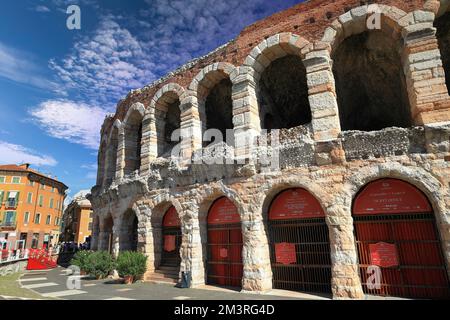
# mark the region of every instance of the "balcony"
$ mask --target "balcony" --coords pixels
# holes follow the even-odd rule
[[[16,200],[14,199],[8,199],[5,203],[5,208],[8,209],[12,209],[17,208],[17,204],[18,204]]]
[[[0,222],[0,231],[15,231],[16,229],[16,225],[17,225],[16,221],[2,221],[4,222]]]

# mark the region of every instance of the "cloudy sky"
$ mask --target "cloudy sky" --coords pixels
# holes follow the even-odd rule
[[[2,4],[2,12],[0,22],[0,121],[0,164],[30,162],[33,167],[57,177],[68,185],[71,195],[83,189],[89,189],[95,184],[97,151],[100,127],[106,114],[114,112],[118,100],[125,97],[130,90],[145,86],[193,58],[205,54],[235,37],[246,26],[271,14],[289,7],[301,1],[295,0],[134,0],[127,1],[114,0],[4,0]],[[81,30],[70,30],[66,28],[67,6],[77,3],[81,9]]]

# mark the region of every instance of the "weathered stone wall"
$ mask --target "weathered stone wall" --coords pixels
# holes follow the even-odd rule
[[[363,298],[358,268],[351,208],[354,197],[365,184],[380,178],[397,178],[411,183],[426,194],[434,210],[448,270],[450,269],[450,104],[434,21],[448,10],[445,1],[378,1],[380,32],[394,40],[400,57],[397,68],[402,71],[412,127],[408,128],[392,127],[370,132],[356,131],[342,131],[339,115],[338,97],[333,69],[333,55],[346,38],[370,31],[367,22],[373,18],[373,8],[352,0],[329,1],[313,0],[296,6],[246,28],[236,39],[206,56],[194,61],[152,85],[130,93],[118,106],[116,114],[106,120],[102,128],[102,136],[107,145],[98,160],[105,162],[102,182],[93,188],[91,200],[98,224],[98,231],[94,227],[93,244],[98,249],[107,249],[110,242],[114,253],[129,246],[129,213],[133,212],[138,221],[138,248],[148,256],[148,273],[155,272],[161,260],[161,227],[163,215],[171,205],[175,206],[182,223],[181,272],[192,272],[192,286],[204,285],[207,235],[206,218],[210,206],[218,197],[227,196],[237,207],[242,221],[244,274],[241,287],[246,291],[264,291],[272,288],[272,279],[266,221],[270,203],[280,191],[294,187],[305,188],[319,200],[326,214],[331,249],[332,271],[332,289],[334,298]],[[258,84],[266,69],[273,62],[290,55],[299,56],[306,70],[306,83],[311,116],[311,123],[279,131],[279,144],[265,143],[261,136],[262,123]],[[232,117],[234,133],[234,147],[223,144],[202,149],[202,134],[206,126],[205,104],[210,91],[225,78],[231,82]],[[159,155],[158,149],[162,138],[161,113],[176,100],[180,101],[181,130],[190,138],[181,142],[182,161]],[[132,172],[126,169],[130,162],[129,140],[136,134],[126,133],[138,117],[142,122],[140,170]],[[259,161],[266,156],[279,158],[279,166],[274,167]],[[191,165],[183,160],[195,160]],[[212,160],[224,162],[211,164]]]

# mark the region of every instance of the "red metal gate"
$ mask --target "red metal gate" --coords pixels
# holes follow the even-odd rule
[[[209,210],[208,219],[208,249],[207,272],[207,280],[208,284],[236,287],[242,287],[243,266],[242,261],[242,235],[240,219],[236,206],[226,197],[222,197],[215,201]]]
[[[179,267],[181,260],[180,253],[181,241],[182,243],[181,224],[176,210],[173,206],[168,209],[163,219],[163,226],[162,230],[163,242],[163,247],[161,261],[161,266]]]
[[[382,179],[371,183],[364,188],[355,199],[353,209],[356,242],[358,248],[360,273],[364,292],[368,294],[412,298],[450,298],[449,282],[435,221],[434,213],[425,195],[413,186],[400,180],[392,179]],[[368,266],[380,266],[381,274],[381,280],[378,287],[372,272],[368,271]]]
[[[325,215],[318,201],[306,190],[298,188],[283,191],[275,198],[270,207],[269,216],[269,233],[272,269],[273,275],[273,287],[279,289],[310,292],[331,293],[331,264],[328,228],[325,221]]]

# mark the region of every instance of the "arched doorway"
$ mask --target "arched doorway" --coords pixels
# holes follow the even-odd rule
[[[114,223],[113,219],[111,215],[108,215],[105,219],[103,225],[103,239],[102,248],[100,249],[107,251],[110,253],[114,252],[113,251],[113,229]]]
[[[138,220],[136,215],[132,209],[128,209],[124,214],[122,224],[122,230],[120,236],[120,251],[137,251],[138,245]]]
[[[292,188],[284,191],[277,195],[270,205],[268,220],[269,238],[273,279],[273,287],[277,289],[322,293],[331,293],[331,265],[329,235],[325,219],[325,214],[318,200],[306,190],[301,188]]]
[[[415,187],[410,184],[400,180],[387,178],[371,182],[362,189],[354,201],[352,212],[355,226],[355,234],[359,258],[359,268],[364,292],[368,294],[387,296],[394,296],[412,298],[435,298],[450,297],[448,277],[432,207],[424,194]],[[369,266],[379,266],[381,271],[379,285],[374,281],[373,270],[368,270]]]
[[[242,254],[243,243],[240,218],[237,208],[229,198],[225,197],[221,197],[214,202],[209,210],[207,221],[208,227],[208,235],[207,284],[235,287],[241,287],[243,271]]]
[[[177,274],[179,269],[181,260],[180,254],[180,250],[182,241],[181,224],[178,214],[174,206],[171,206],[167,211],[163,218],[162,231],[162,242],[163,244],[160,267],[170,267],[176,269]]]

